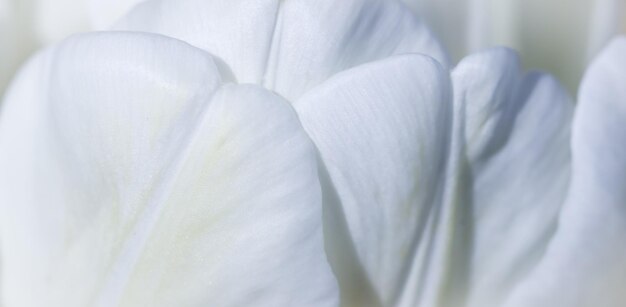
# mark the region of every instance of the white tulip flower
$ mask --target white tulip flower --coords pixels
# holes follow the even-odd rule
[[[202,49],[160,35],[132,32],[106,32],[76,36],[42,53],[28,63],[8,93],[0,122],[0,183],[3,300],[6,306],[143,306],[201,305],[224,306],[314,306],[337,305],[338,289],[323,247],[322,216],[322,192],[317,172],[316,152],[286,98],[293,101],[337,73],[369,61],[381,60],[400,53],[427,52],[445,60],[439,45],[409,11],[396,3],[345,1],[340,9],[335,2],[286,1],[186,1],[150,2],[137,8],[122,24],[149,26],[150,18],[164,18],[153,25],[177,32],[169,36],[187,35],[186,41]],[[412,113],[425,118],[442,117],[447,104],[427,105],[445,91],[432,87],[442,71],[434,60],[416,55],[393,58],[373,68],[386,70],[408,62],[398,78],[415,89],[396,101],[401,107],[413,93],[424,93],[423,104],[411,105]],[[427,149],[434,154],[445,146],[445,122],[435,122],[440,131],[428,136],[438,146]],[[414,86],[412,76],[420,76],[421,67],[428,69],[422,85]],[[414,121],[415,133],[429,132]],[[370,75],[368,68],[356,73]]]
[[[470,55],[450,70],[446,54],[430,31],[403,5],[396,1],[362,0],[149,0],[133,8],[111,31],[76,35],[37,54],[21,71],[7,94],[0,118],[0,292],[3,306],[323,306],[424,307],[623,306],[626,302],[626,206],[626,37],[616,39],[594,60],[581,83],[576,106],[567,91],[550,75],[523,71],[514,51],[498,47]]]

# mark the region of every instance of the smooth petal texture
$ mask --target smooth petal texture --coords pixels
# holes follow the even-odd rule
[[[268,58],[279,5],[279,0],[237,0],[231,1],[209,0],[153,0],[143,2],[136,7],[115,26],[116,29],[152,32],[162,34],[180,39],[209,52],[217,57],[228,65],[239,82],[261,84]]]
[[[462,60],[452,72],[455,94],[455,104],[461,107],[464,113],[464,141],[469,162],[476,162],[486,159],[506,143],[518,106],[521,102],[516,102],[518,88],[523,76],[519,63],[519,59],[513,50],[502,48],[495,48],[468,56]]]
[[[295,99],[313,87],[336,73],[363,63],[386,58],[391,55],[407,53],[422,53],[430,56],[447,66],[447,56],[437,41],[424,24],[401,5],[393,2],[376,0],[345,0],[341,1],[327,0],[320,1],[292,0],[282,2],[264,81],[264,85],[290,99]]]
[[[423,16],[457,61],[468,54],[488,47],[501,46],[510,47],[520,52],[527,68],[547,70],[556,75],[573,93],[578,86],[580,78],[588,62],[615,34],[626,33],[626,2],[622,0],[564,0],[554,1],[532,0],[401,0],[410,6],[418,15]]]
[[[464,300],[468,306],[499,306],[501,301],[515,284],[537,263],[556,227],[558,211],[565,197],[569,178],[570,154],[569,150],[570,124],[574,105],[564,88],[549,76],[536,73],[521,74],[517,56],[513,52],[505,49],[493,49],[464,58],[452,73],[455,92],[455,104],[465,109],[465,135],[467,159],[470,175],[466,183],[470,192],[460,205],[470,208],[466,233],[469,240],[467,267],[467,296]]]
[[[432,59],[421,55],[403,55],[363,65],[336,75],[298,100],[294,104],[306,130],[316,144],[334,190],[324,193],[337,193],[336,203],[325,203],[326,209],[342,213],[357,256],[372,287],[383,306],[393,306],[398,303],[404,291],[415,292],[420,288],[405,289],[404,285],[410,274],[423,274],[430,269],[428,258],[419,256],[418,252],[432,239],[427,228],[428,221],[435,218],[443,181],[447,150],[449,126],[451,120],[448,73]],[[343,267],[334,267],[342,281]],[[330,246],[330,254],[335,249],[347,248],[340,246]],[[349,306],[364,305],[343,301]],[[342,285],[343,290],[351,285]],[[331,236],[341,235],[334,232]]]
[[[338,289],[323,251],[321,191],[313,147],[288,103],[263,89],[247,86],[223,85],[214,60],[203,51],[173,39],[150,34],[128,33],[106,33],[77,36],[40,55],[25,69],[10,92],[0,122],[0,216],[4,304],[8,306],[247,306],[335,306]]]
[[[441,47],[424,25],[401,5],[392,1],[368,0],[348,0],[339,2],[330,0],[311,1],[307,0],[292,0],[288,1],[268,0],[207,1],[199,0],[152,0],[141,4],[123,19],[115,28],[122,30],[132,30],[153,32],[182,39],[217,56],[229,66],[239,82],[261,84],[289,99],[294,100],[313,87],[338,72],[363,63],[384,58],[394,54],[413,52],[429,54],[446,64],[446,57]]]
[[[133,275],[130,280],[123,306],[138,306],[150,301],[149,306],[197,305],[226,306],[336,306],[338,293],[337,286],[324,255],[321,218],[321,196],[313,148],[287,102],[263,89],[249,86],[227,86],[216,94],[198,128],[191,148],[187,149],[186,159],[179,172],[162,214],[163,218],[157,224]]]
[[[626,294],[623,290],[626,283],[626,242],[624,236],[626,229],[626,156],[626,53],[626,37],[614,41],[593,63],[585,76],[579,95],[579,103],[573,123],[572,154],[572,179],[567,198],[559,218],[558,229],[539,265],[527,279],[518,287],[506,306],[568,306],[577,307],[598,306],[617,307],[626,305]]]

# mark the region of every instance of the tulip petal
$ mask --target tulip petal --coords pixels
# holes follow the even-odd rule
[[[26,67],[10,92],[0,122],[0,221],[3,300],[9,306],[335,306],[338,288],[323,251],[321,194],[314,148],[289,104],[273,93],[251,86],[221,85],[220,74],[209,54],[176,40],[152,34],[132,33],[104,33],[77,36],[40,55]]]
[[[468,159],[471,163],[485,160],[504,145],[510,132],[517,109],[515,107],[522,103],[514,100],[522,100],[514,96],[523,78],[518,58],[514,51],[504,48],[494,48],[483,52],[474,54],[463,59],[452,72],[452,77],[455,87],[455,104],[462,108],[464,113],[464,137]]]
[[[569,148],[570,126],[573,104],[564,88],[549,76],[536,73],[521,74],[517,56],[513,52],[505,49],[492,49],[466,58],[454,69],[455,104],[465,109],[465,125],[466,153],[470,168],[469,193],[462,205],[471,208],[466,232],[469,240],[466,281],[468,296],[465,300],[469,306],[497,306],[515,283],[531,268],[536,264],[555,228],[558,212],[564,199],[569,178]]]
[[[572,178],[567,198],[559,218],[558,228],[541,262],[528,278],[518,287],[506,306],[570,306],[575,307],[598,306],[617,307],[626,305],[626,294],[623,289],[626,282],[626,243],[624,239],[626,230],[626,158],[626,77],[626,38],[620,38],[609,45],[593,63],[586,74],[579,95],[579,102],[573,124],[572,157]]]
[[[422,53],[433,57],[443,64],[447,65],[447,56],[438,42],[422,22],[414,16],[404,7],[395,1],[361,0],[346,0],[342,1],[326,0],[322,1],[295,0],[283,2],[277,22],[276,31],[264,82],[265,86],[273,89],[289,99],[294,99],[334,74],[360,64],[385,58],[394,54],[411,53]]]
[[[280,1],[276,0],[234,0],[230,1],[208,0],[154,0],[144,2],[138,5],[115,26],[116,29],[158,33],[180,39],[207,51],[227,64],[236,78],[241,83],[261,83],[269,54]]]
[[[196,132],[193,147],[187,150],[185,159],[166,203],[171,205],[161,213],[165,218],[159,221],[129,284],[129,296],[123,306],[138,306],[150,301],[150,306],[196,305],[225,306],[334,306],[338,291],[324,253],[321,218],[321,196],[313,148],[287,102],[263,89],[251,86],[226,86],[215,96]]]
[[[356,253],[357,261],[363,268],[365,275],[383,306],[391,306],[398,301],[403,291],[419,291],[419,289],[402,289],[410,271],[417,272],[428,269],[427,261],[416,256],[418,248],[430,240],[426,224],[434,218],[441,191],[447,157],[450,117],[449,84],[448,73],[432,59],[421,55],[402,55],[360,66],[338,74],[293,103],[306,129],[316,145],[335,191],[324,191],[337,194],[335,203],[325,203],[325,210],[333,210],[343,214]],[[334,249],[347,249],[347,246],[330,246],[331,260]],[[343,267],[335,268],[341,276]],[[342,291],[351,285],[341,284]],[[327,224],[337,222],[326,220]]]
[[[292,0],[288,1],[268,0],[207,1],[201,0],[156,0],[143,3],[137,7],[118,24],[117,29],[155,32],[184,40],[217,56],[231,67],[235,76],[240,82],[261,84],[291,100],[297,98],[309,89],[336,73],[363,63],[381,59],[394,54],[407,53],[424,53],[434,57],[444,64],[447,60],[444,51],[429,30],[405,8],[395,1],[363,0],[347,0],[338,2],[331,0]]]

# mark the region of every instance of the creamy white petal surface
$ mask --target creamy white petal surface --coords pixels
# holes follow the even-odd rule
[[[305,128],[317,146],[335,190],[325,193],[337,193],[338,200],[326,206],[340,206],[340,208],[326,208],[343,214],[358,257],[355,261],[361,264],[377,296],[385,307],[394,305],[404,291],[420,290],[403,288],[409,273],[420,274],[428,270],[429,260],[419,259],[418,250],[428,244],[434,235],[427,230],[429,220],[436,218],[446,159],[451,105],[447,72],[431,59],[421,55],[404,55],[357,67],[337,75],[313,90],[294,103]],[[330,248],[345,248],[339,245]]]
[[[438,307],[625,306],[623,287],[626,282],[626,193],[626,138],[626,38],[614,42],[590,68],[581,89],[571,132],[574,104],[564,88],[552,77],[537,72],[525,73],[516,55],[507,49],[491,49],[466,57],[450,73],[446,54],[427,28],[398,1],[368,0],[145,0],[117,23],[116,29],[148,32],[109,32],[76,36],[40,53],[24,70],[11,88],[0,118],[0,198],[1,298],[6,306],[313,306]],[[617,31],[621,0],[574,1],[565,19],[555,14],[564,2],[551,2],[534,14],[538,1],[415,1],[418,12],[436,11],[435,29],[445,24],[446,41],[458,44],[457,55],[501,41],[519,48],[532,67],[543,61],[571,85],[586,57]],[[92,26],[103,27],[138,1],[93,1],[82,6],[93,14]],[[54,29],[37,34],[45,19],[40,19],[31,32],[54,40],[64,35]],[[15,28],[17,7],[0,7]],[[555,45],[574,50],[561,55]],[[65,14],[56,7],[51,20]],[[67,25],[83,24],[75,19],[67,17]],[[0,33],[0,37],[17,37],[10,31]]]
[[[347,0],[343,1],[323,0],[318,1],[300,0],[283,1],[275,0],[238,0],[230,1],[208,0],[152,0],[140,4],[117,25],[116,29],[155,32],[184,40],[215,55],[228,64],[239,82],[261,84],[289,99],[296,99],[305,92],[334,74],[362,63],[385,58],[391,55],[410,52],[424,53],[434,57],[443,63],[447,62],[445,53],[426,27],[400,4],[392,1],[364,0]]]
[[[511,289],[537,262],[556,227],[557,214],[565,196],[569,178],[570,155],[569,150],[569,130],[573,107],[573,103],[564,89],[551,77],[535,73],[522,74],[517,57],[513,52],[505,49],[494,49],[466,57],[452,72],[455,91],[455,104],[464,109],[466,150],[469,174],[466,181],[469,191],[459,205],[466,207],[469,216],[466,220],[467,252],[465,286],[467,297],[463,299],[468,306],[498,306]]]
[[[591,65],[584,78],[579,95],[579,103],[573,123],[572,154],[572,179],[567,198],[559,218],[558,229],[539,265],[525,281],[518,287],[506,306],[598,306],[617,307],[626,305],[626,293],[623,288],[626,283],[626,242],[623,237],[626,232],[626,91],[626,38],[622,37],[612,42]]]
[[[255,86],[224,85],[213,59],[205,52],[173,39],[150,34],[108,33],[77,36],[33,59],[8,94],[0,128],[0,211],[3,260],[2,285],[6,306],[245,306],[335,306],[339,291],[323,251],[321,190],[317,174],[315,151],[289,104],[278,96]]]
[[[261,83],[267,60],[279,4],[278,0],[237,0],[233,1],[203,0],[163,1],[158,0],[143,2],[135,8],[114,27],[121,30],[132,30],[158,33],[177,38],[209,52],[228,65],[234,74],[238,82],[247,83]]]
[[[526,67],[547,70],[556,75],[574,93],[580,81],[582,74],[590,59],[617,33],[626,33],[626,0],[554,0],[550,1],[538,0],[401,0],[410,6],[418,15],[423,16],[457,61],[467,54],[488,47],[500,45],[511,47],[520,52]]]

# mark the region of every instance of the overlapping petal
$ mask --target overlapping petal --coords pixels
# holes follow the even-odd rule
[[[427,28],[396,1],[358,0],[337,1],[275,0],[250,1],[151,0],[141,4],[116,25],[117,29],[158,33],[111,32],[78,36],[40,54],[26,67],[10,92],[0,120],[0,242],[2,249],[1,289],[6,303],[27,306],[170,306],[174,305],[259,306],[582,306],[622,306],[626,301],[621,285],[626,284],[626,246],[620,239],[626,231],[625,157],[626,39],[617,40],[591,67],[581,89],[570,150],[573,103],[559,82],[541,73],[523,73],[516,55],[505,49],[493,49],[467,57],[449,75],[446,56]],[[458,44],[485,45],[484,22],[496,25],[488,36],[508,31],[525,54],[531,46],[554,46],[545,39],[568,27],[588,27],[569,19],[587,13],[588,2],[579,2],[569,18],[554,21],[546,32],[528,39],[526,31],[549,19],[517,30],[517,20],[503,21],[513,7],[484,1],[462,1],[467,8],[488,7],[508,12],[484,18],[477,10],[450,13],[460,18],[444,24],[468,35]],[[104,25],[133,4],[115,2],[95,22]],[[564,37],[564,45],[577,45],[591,36]],[[549,65],[582,57],[584,47]],[[519,4],[524,17],[536,1]],[[91,10],[97,12],[110,2],[94,1]],[[560,71],[573,77],[578,66]],[[224,84],[230,81],[257,85]],[[0,39],[13,33],[0,31]]]
[[[526,280],[518,286],[506,306],[605,306],[612,307],[623,306],[626,302],[624,287],[626,283],[626,243],[623,238],[626,231],[626,160],[626,91],[624,87],[626,80],[626,37],[614,41],[592,64],[586,74],[579,95],[579,103],[573,123],[572,151],[572,178],[566,200],[559,218],[558,228],[538,266]]]
[[[497,306],[502,299],[507,296],[512,286],[518,282],[536,265],[556,227],[558,213],[565,196],[569,178],[570,152],[569,148],[570,128],[573,104],[565,89],[549,76],[532,72],[525,74],[521,72],[516,54],[506,49],[493,49],[464,58],[452,73],[455,90],[455,104],[464,110],[464,133],[469,174],[464,183],[468,191],[460,205],[469,209],[465,234],[467,239],[466,282],[467,296],[464,300],[470,306]]]
[[[626,3],[622,0],[562,0],[558,1],[522,0],[402,0],[427,21],[456,60],[460,59],[469,54],[487,47],[504,46],[513,48],[522,54],[524,64],[529,68],[547,70],[554,74],[574,93],[588,62],[615,34],[626,33]]]
[[[141,4],[125,17],[115,28],[122,30],[132,30],[154,32],[184,40],[215,55],[229,65],[239,82],[261,84],[292,101],[336,73],[366,62],[382,59],[394,54],[413,52],[428,54],[443,63],[447,62],[445,53],[427,28],[403,6],[393,1],[365,0],[323,1],[293,0],[289,1],[267,0],[260,1],[244,0],[230,1],[176,0],[153,0]]]
[[[429,255],[428,245],[435,235],[429,228],[437,218],[445,172],[451,117],[450,85],[447,71],[430,58],[419,55],[403,55],[360,66],[337,75],[311,91],[294,104],[306,130],[316,144],[332,185],[326,193],[336,194],[336,198],[324,208],[343,217],[325,223],[335,223],[343,218],[358,258],[353,260],[360,263],[373,290],[384,306],[392,306],[398,302],[404,291],[419,291],[419,289],[405,289],[404,285],[411,274],[421,275],[429,270],[429,257],[418,254],[419,249]],[[337,232],[342,231],[341,227],[328,225]],[[330,249],[346,249],[331,244]],[[330,240],[340,233],[330,233]],[[355,281],[344,276],[344,280],[351,283]],[[334,270],[342,274],[342,266]]]
[[[288,102],[260,87],[225,85],[211,56],[180,41],[151,34],[127,33],[105,33],[77,36],[37,56],[23,72],[9,94],[0,127],[0,217],[3,257],[2,284],[5,303],[10,306],[169,306],[173,305],[258,306],[336,306],[337,287],[325,257],[322,234],[322,196],[317,173],[315,151]]]
[[[177,38],[209,52],[227,64],[234,74],[237,80],[242,83],[261,83],[265,68],[278,12],[279,0],[265,0],[257,1],[249,0],[221,1],[187,0],[179,1],[157,0],[143,2],[135,8],[114,27],[121,30],[132,30],[158,33]]]

